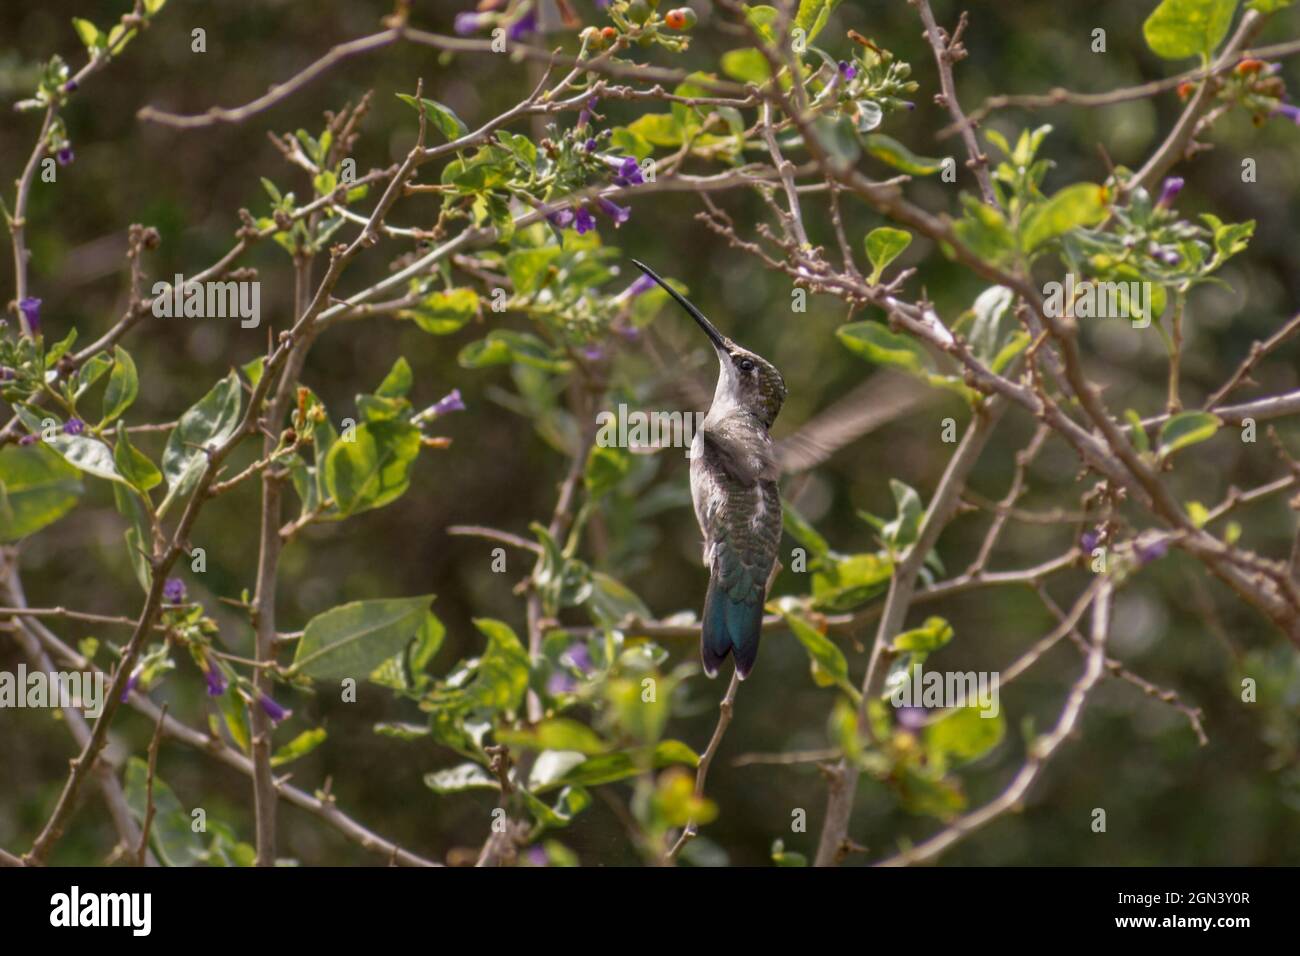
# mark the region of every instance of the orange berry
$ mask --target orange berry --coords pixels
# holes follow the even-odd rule
[[[1258,73],[1266,65],[1264,61],[1254,58],[1247,58],[1240,61],[1233,70],[1239,76],[1253,75]]]
[[[697,21],[696,15],[691,8],[684,7],[669,11],[665,16],[665,23],[670,29],[681,31],[690,29]]]
[[[1195,90],[1195,85],[1189,81],[1185,81],[1177,86],[1177,93],[1180,99],[1186,100]]]

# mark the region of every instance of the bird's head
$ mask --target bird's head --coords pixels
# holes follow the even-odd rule
[[[659,285],[692,316],[711,342],[719,358],[720,372],[714,402],[738,406],[754,413],[769,429],[778,415],[787,393],[783,378],[775,366],[756,353],[742,347],[721,333],[702,313],[696,306],[669,285],[650,268],[634,258],[633,263],[644,273]]]

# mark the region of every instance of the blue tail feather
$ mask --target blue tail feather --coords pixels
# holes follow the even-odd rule
[[[703,614],[701,652],[705,673],[710,677],[716,676],[719,667],[729,653],[733,654],[737,672],[742,680],[748,676],[756,662],[763,614],[763,603],[734,600],[715,579],[710,579]]]

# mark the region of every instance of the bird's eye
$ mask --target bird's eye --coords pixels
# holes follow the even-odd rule
[[[750,358],[744,358],[737,364],[741,371],[746,372],[752,372],[755,368],[755,364]]]

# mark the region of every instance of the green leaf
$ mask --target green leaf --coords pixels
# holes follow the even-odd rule
[[[748,22],[763,39],[769,43],[774,43],[776,38],[774,29],[779,13],[775,7],[768,5],[749,5],[744,8],[745,16]]]
[[[516,711],[522,703],[528,680],[528,652],[512,629],[501,621],[479,617],[472,622],[488,639],[488,646],[480,660],[475,682],[475,698],[478,705],[500,711]]]
[[[561,791],[554,806],[549,806],[535,796],[527,789],[522,789],[520,792],[531,814],[538,824],[539,832],[547,829],[565,827],[580,813],[588,807],[592,801],[589,791],[581,787],[565,787]]]
[[[587,602],[587,608],[594,622],[602,626],[617,627],[631,618],[641,621],[650,621],[654,615],[635,592],[620,581],[605,573],[593,571],[590,575],[590,591]]]
[[[770,77],[770,68],[767,60],[760,51],[754,48],[746,48],[727,51],[722,55],[720,63],[723,73],[732,78],[744,82],[754,83],[760,85],[766,82]]]
[[[170,787],[155,774],[153,781],[152,800],[155,812],[150,829],[151,844],[160,862],[167,866],[191,866],[206,862],[207,853],[198,835],[191,829],[191,818]],[[125,795],[127,804],[133,816],[143,824],[148,800],[148,765],[142,758],[131,756],[128,761],[125,776]]]
[[[957,376],[937,374],[932,367],[929,356],[922,345],[907,335],[893,333],[880,322],[865,321],[841,326],[836,335],[849,350],[873,363],[896,368],[914,375],[933,387],[954,391],[970,404],[976,401],[979,395]]]
[[[1269,14],[1275,12],[1290,6],[1295,0],[1249,0],[1247,7],[1263,14]]]
[[[49,525],[73,509],[84,489],[77,470],[42,444],[26,446],[11,445],[0,448],[0,541],[13,542],[25,537]]]
[[[620,448],[593,445],[589,451],[584,472],[584,484],[589,497],[593,499],[599,498],[615,488],[629,472],[631,465],[631,459],[627,452]]]
[[[1143,24],[1143,33],[1149,47],[1162,58],[1174,60],[1197,56],[1209,57],[1227,35],[1237,6],[1237,0],[1163,0]]]
[[[402,421],[371,421],[357,425],[351,441],[340,439],[330,448],[324,463],[326,485],[341,517],[384,506],[404,494],[409,486],[411,467],[418,456],[421,444],[421,433],[417,427]]]
[[[138,378],[136,368],[130,354],[120,346],[115,346],[113,368],[103,399],[103,415],[100,425],[114,421],[124,413],[136,399],[138,392]]]
[[[483,339],[469,344],[458,354],[457,361],[463,367],[472,369],[507,364],[515,362],[551,373],[565,373],[571,368],[570,362],[535,335],[506,329],[495,329]]]
[[[852,168],[861,154],[862,146],[852,121],[846,115],[835,118],[823,116],[813,121],[812,128],[818,142],[829,156],[832,166],[842,171]]]
[[[451,109],[436,101],[426,98],[418,98],[405,94],[397,94],[398,98],[418,111],[422,103],[429,123],[441,132],[448,141],[459,139],[468,133],[467,126]]]
[[[375,395],[382,398],[402,398],[409,392],[413,384],[413,375],[409,364],[404,357],[399,356],[389,372],[376,390]]]
[[[310,753],[326,740],[327,732],[322,728],[314,728],[302,732],[289,742],[276,750],[271,759],[271,767],[278,767],[289,763]]]
[[[866,150],[869,154],[893,167],[911,175],[931,175],[942,170],[943,160],[917,156],[902,144],[886,135],[874,133],[865,136],[864,143]]]
[[[999,712],[996,716],[983,717],[980,708],[973,706],[964,706],[953,709],[950,713],[925,728],[925,747],[933,755],[940,755],[966,761],[973,760],[989,752],[1002,740],[1005,730],[1005,721]]]
[[[298,644],[290,673],[303,675],[316,680],[363,679],[385,660],[403,650],[424,624],[433,595],[424,595],[419,597],[357,601],[338,606],[315,617],[308,623]]]
[[[1183,448],[1209,439],[1216,433],[1223,421],[1210,412],[1188,411],[1173,415],[1160,428],[1158,457],[1162,460]]]
[[[139,494],[132,493],[124,483],[114,483],[112,487],[116,509],[127,519],[129,526],[124,533],[128,559],[139,584],[145,593],[149,592],[152,579],[152,570],[147,556],[152,552],[152,535],[150,519]]]
[[[506,270],[517,295],[527,296],[539,290],[548,274],[549,265],[563,252],[559,246],[546,246],[536,249],[523,249],[510,252],[506,257]]]
[[[426,774],[423,779],[425,785],[438,794],[446,794],[466,792],[472,790],[500,790],[500,784],[489,772],[476,763],[466,762],[454,767]]]
[[[990,362],[998,352],[1004,336],[1004,328],[1014,296],[1011,290],[1005,286],[995,285],[984,290],[976,299],[972,307],[974,319],[967,337],[977,358],[986,363]]]
[[[126,428],[121,426],[118,430],[118,437],[114,450],[113,457],[117,470],[128,483],[143,492],[147,492],[162,482],[162,474],[150,459],[132,445]]]
[[[638,750],[627,750],[593,756],[578,764],[556,781],[540,789],[549,789],[560,784],[588,786],[593,786],[612,782],[630,777],[652,769],[658,769],[675,764],[685,764],[691,767],[698,766],[699,757],[684,743],[674,740],[667,740],[659,743],[652,751]]]
[[[520,749],[576,752],[585,755],[603,754],[611,748],[594,730],[584,724],[568,718],[555,717],[544,720],[534,728],[517,730],[500,729],[495,733],[498,741]]]
[[[228,732],[232,740],[241,751],[247,754],[251,749],[251,730],[247,708],[242,696],[229,690],[215,699]]]
[[[826,24],[830,16],[838,5],[841,0],[800,0],[795,20],[795,26],[804,30],[806,35],[806,41],[810,42],[819,34]]]
[[[895,552],[904,551],[917,540],[924,511],[919,494],[908,485],[895,479],[890,479],[890,487],[896,504],[896,517],[882,528],[882,536]]]
[[[654,146],[669,147],[681,146],[683,139],[683,131],[676,117],[671,114],[644,114],[626,127],[628,133]]]
[[[1125,418],[1131,429],[1130,435],[1134,445],[1140,453],[1146,453],[1150,451],[1150,446],[1146,430],[1138,413],[1132,409],[1127,409],[1125,413]]]
[[[83,18],[73,18],[72,23],[75,31],[89,53],[93,54],[106,45],[106,37],[95,24]]]
[[[464,327],[478,312],[480,299],[476,292],[468,288],[455,288],[444,291],[435,291],[426,296],[412,309],[399,311],[397,317],[414,321],[424,331],[437,335],[451,334]]]
[[[817,685],[822,687],[839,686],[856,698],[857,692],[848,681],[848,670],[846,658],[838,646],[803,616],[785,612],[784,617],[792,632],[808,653],[812,678]]]
[[[881,323],[874,321],[862,321],[844,325],[837,329],[836,335],[849,350],[875,364],[899,369],[915,375],[925,375],[932,371],[929,356],[921,345],[909,336],[892,332]]]
[[[44,443],[64,458],[67,462],[83,472],[105,480],[120,482],[126,481],[116,468],[113,453],[103,441],[86,435],[71,435],[59,433]]]
[[[808,550],[815,558],[827,558],[830,554],[830,546],[825,538],[787,502],[783,509],[783,523],[785,531]]]
[[[1216,215],[1205,213],[1200,217],[1213,231],[1213,243],[1219,266],[1227,259],[1245,250],[1253,236],[1256,224],[1253,220],[1233,224],[1223,223]]]
[[[168,438],[162,459],[162,471],[170,490],[160,512],[173,500],[182,496],[192,489],[206,464],[205,448],[218,446],[232,436],[238,425],[243,390],[237,373],[233,370],[201,399],[183,414]]]
[[[874,285],[878,282],[885,268],[911,244],[912,236],[907,231],[888,227],[880,227],[871,231],[867,236],[865,242],[866,254],[873,267],[873,271],[868,279],[869,284]]]
[[[824,562],[812,579],[813,606],[817,611],[834,612],[849,611],[864,604],[882,592],[888,584],[893,572],[893,564],[890,559],[874,554],[857,554]]]
[[[935,616],[927,619],[922,627],[905,631],[895,636],[892,642],[893,650],[900,652],[915,652],[930,653],[939,649],[949,643],[954,635],[953,629],[945,619]]]
[[[1078,183],[1064,188],[1045,201],[1033,207],[1026,213],[1021,229],[1021,247],[1026,252],[1032,252],[1044,243],[1076,228],[1095,225],[1107,216],[1104,187],[1089,183]]]

